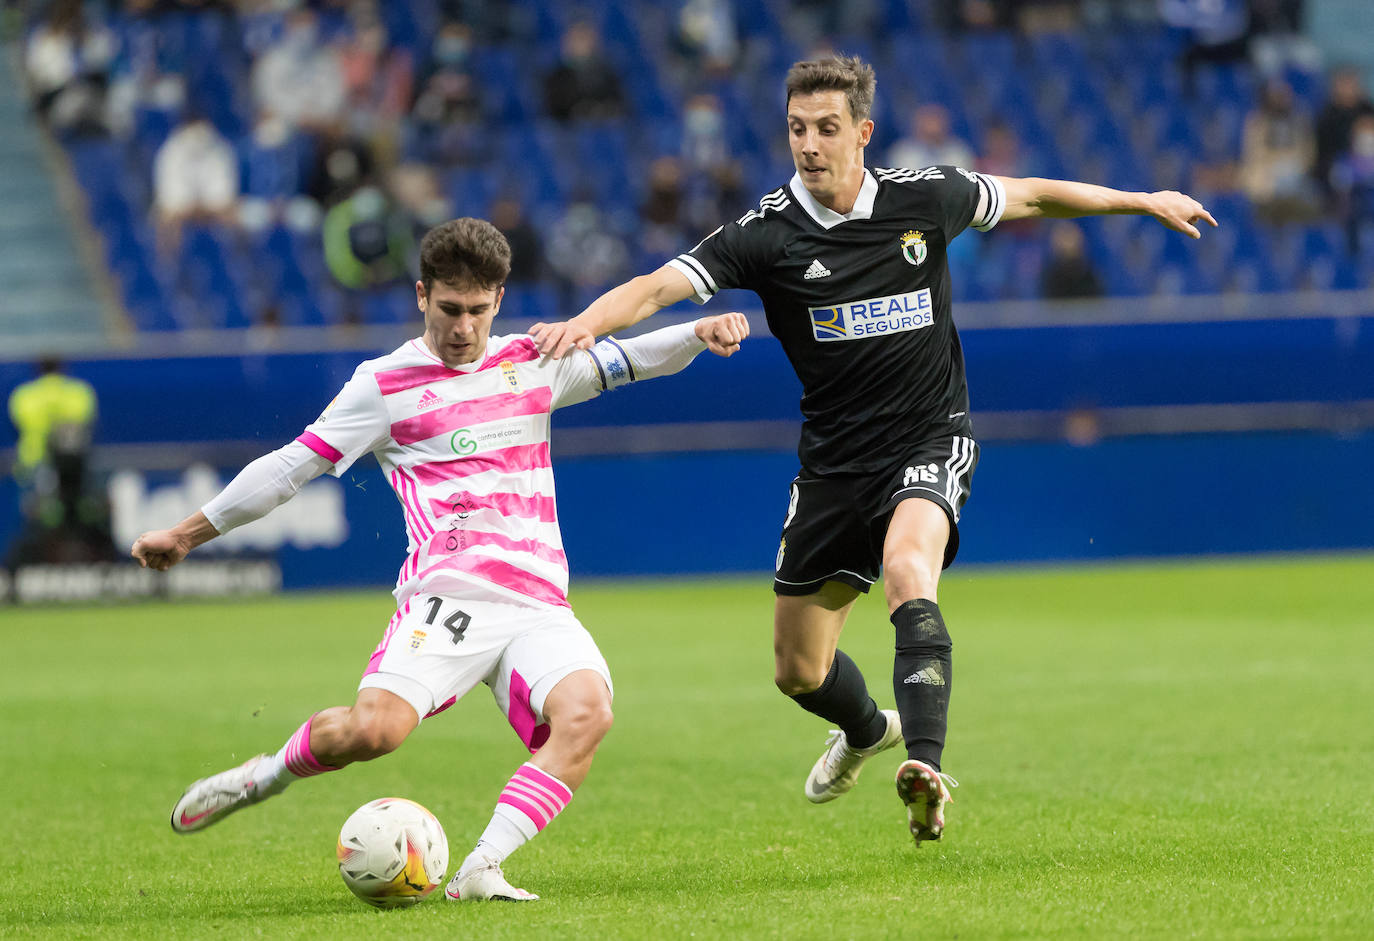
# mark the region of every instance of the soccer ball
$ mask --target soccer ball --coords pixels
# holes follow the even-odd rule
[[[380,908],[394,908],[414,905],[430,894],[443,878],[448,864],[448,843],[439,821],[423,806],[402,798],[388,797],[369,802],[358,809],[343,824],[337,844],[337,856],[340,874],[347,887],[364,902]]]

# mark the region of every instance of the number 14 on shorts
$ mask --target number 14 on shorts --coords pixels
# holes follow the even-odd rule
[[[450,632],[452,643],[456,645],[462,641],[465,633],[471,621],[471,616],[462,610],[458,609],[449,614],[440,624]],[[424,622],[427,625],[433,625],[440,614],[446,599],[438,596],[431,596],[426,603],[430,607]]]

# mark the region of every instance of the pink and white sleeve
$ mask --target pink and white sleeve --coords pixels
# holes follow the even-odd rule
[[[331,463],[330,474],[338,478],[359,457],[376,449],[389,438],[390,428],[387,412],[375,378],[371,372],[360,368],[316,420],[295,440]]]

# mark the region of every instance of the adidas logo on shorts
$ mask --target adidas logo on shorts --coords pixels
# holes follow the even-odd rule
[[[827,268],[817,259],[813,259],[811,264],[804,274],[804,280],[809,280],[828,277],[833,273]]]

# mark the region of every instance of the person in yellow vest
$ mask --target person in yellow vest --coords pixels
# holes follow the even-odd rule
[[[38,377],[15,388],[8,399],[9,414],[19,434],[13,473],[19,487],[25,527],[6,558],[9,567],[32,563],[91,562],[114,558],[109,528],[109,508],[104,494],[87,479],[91,440],[97,413],[97,396],[89,382],[64,374],[57,358],[45,358],[38,363]]]
[[[97,400],[93,387],[83,380],[63,374],[60,361],[49,357],[38,362],[39,377],[16,387],[10,395],[8,405],[10,417],[19,435],[13,475],[23,484],[32,480],[37,470],[50,456],[50,443],[55,429],[63,428],[62,436],[88,437],[97,415]]]

